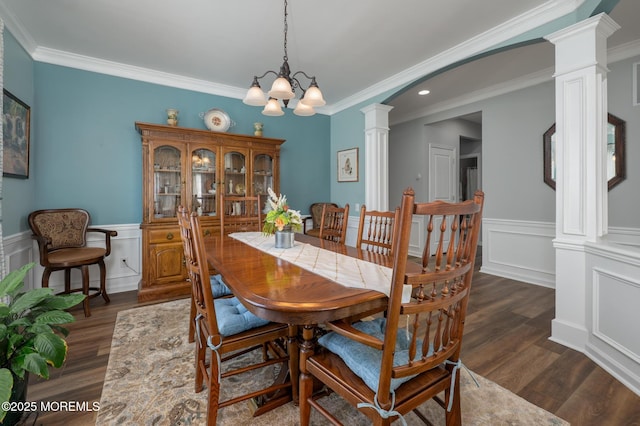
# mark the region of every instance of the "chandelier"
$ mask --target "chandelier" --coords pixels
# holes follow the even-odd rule
[[[302,71],[297,71],[292,75],[288,62],[287,49],[287,34],[288,30],[287,19],[287,0],[284,0],[284,51],[283,62],[279,73],[270,70],[259,76],[254,76],[253,82],[243,101],[246,104],[254,106],[264,106],[262,114],[270,116],[280,116],[284,114],[280,104],[280,99],[286,108],[290,100],[295,97],[295,88],[302,90],[302,97],[298,102],[293,112],[297,115],[302,116],[310,116],[315,114],[314,107],[326,105],[326,103],[320,90],[316,82],[315,76],[310,76]],[[268,100],[258,81],[269,74],[275,74],[277,77],[268,93]],[[308,88],[304,90],[298,78],[299,75],[303,76],[310,81]]]

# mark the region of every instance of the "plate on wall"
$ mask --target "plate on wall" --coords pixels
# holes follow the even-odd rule
[[[206,112],[201,114],[205,125],[209,130],[214,131],[221,132],[225,132],[234,124],[227,113],[220,109],[216,108],[212,108]]]

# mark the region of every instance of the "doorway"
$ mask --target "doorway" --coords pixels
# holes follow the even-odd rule
[[[464,201],[473,198],[475,191],[482,188],[482,172],[481,149],[481,140],[460,136],[460,143],[459,180],[459,200]]]

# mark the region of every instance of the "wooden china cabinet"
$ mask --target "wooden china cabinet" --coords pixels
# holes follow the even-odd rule
[[[220,232],[219,205],[217,194],[224,190],[224,195],[255,195],[266,194],[269,186],[279,193],[279,162],[280,146],[285,140],[136,122],[135,126],[142,139],[142,166],[143,186],[142,209],[142,277],[139,285],[138,300],[143,301],[176,298],[190,293],[176,213],[178,205],[182,205],[201,216],[204,236]]]

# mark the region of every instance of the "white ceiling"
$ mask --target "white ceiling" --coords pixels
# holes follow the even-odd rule
[[[180,1],[170,0],[0,0],[0,13],[7,27],[35,60],[128,77],[238,98],[242,98],[254,76],[281,67],[283,53],[283,0],[237,0],[233,1],[199,0]],[[571,12],[581,4],[583,0],[446,0],[442,1],[402,0],[393,3],[386,0],[288,0],[288,56],[292,71],[301,70],[316,77],[328,104],[320,111],[330,114],[402,84],[407,83]],[[409,93],[394,100],[396,117],[409,114],[418,109],[433,108],[423,102],[440,105],[478,90],[551,67],[553,62],[553,47],[544,43],[527,47],[530,53],[513,62],[513,52],[502,53],[446,73],[430,80],[431,95],[417,101]],[[640,39],[639,25],[633,25],[640,13],[640,0],[622,0],[611,15],[624,28],[610,38],[610,45]],[[265,78],[262,87],[267,91],[273,79]]]

